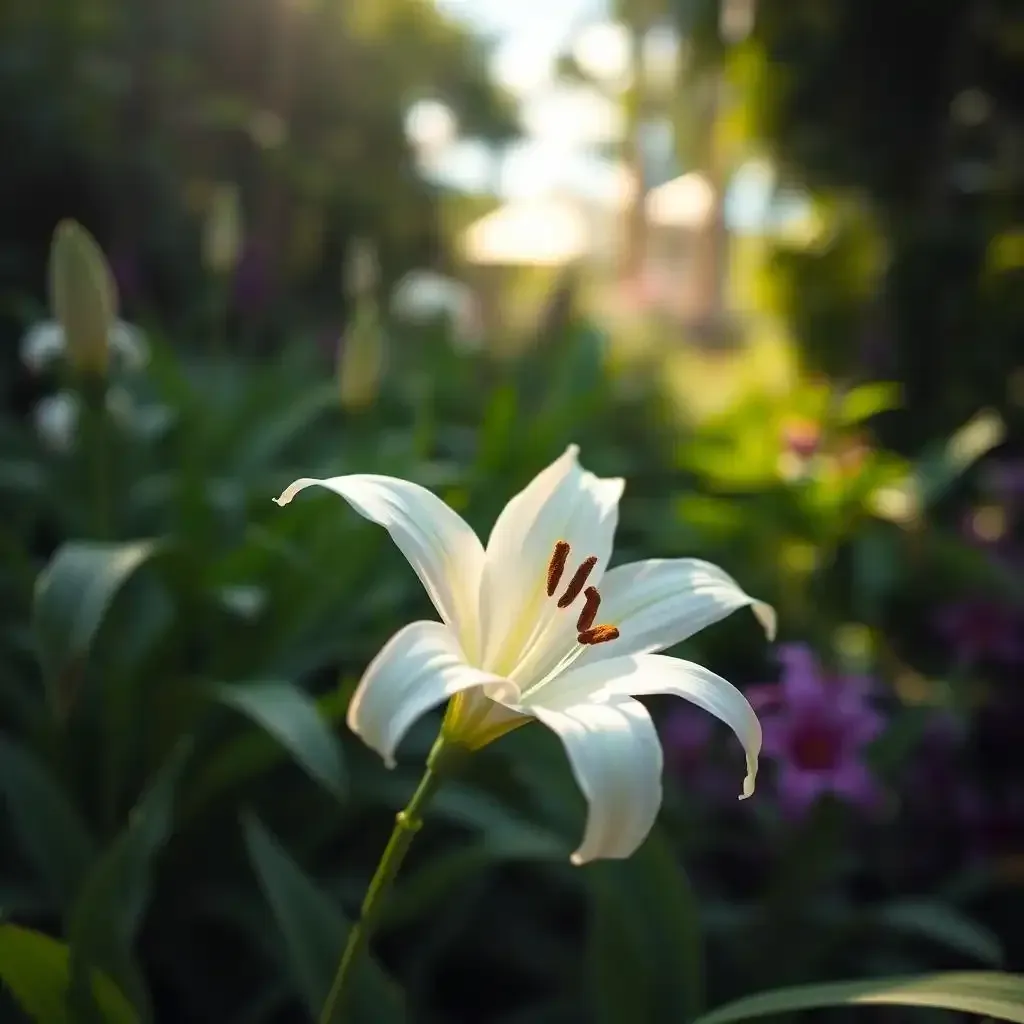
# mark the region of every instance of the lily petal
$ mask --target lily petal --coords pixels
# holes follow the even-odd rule
[[[754,790],[762,739],[762,731],[758,718],[744,695],[728,681],[700,665],[663,655],[643,654],[612,658],[572,667],[541,690],[544,705],[561,706],[586,702],[600,703],[627,695],[633,696],[671,694],[684,698],[713,715],[730,727],[740,740],[746,756],[747,774],[744,780],[740,800],[749,797]]]
[[[580,562],[593,555],[598,561],[588,581],[597,586],[610,556],[624,482],[621,478],[602,479],[583,469],[578,462],[578,446],[572,445],[509,502],[498,518],[487,543],[481,595],[484,665],[508,675],[532,653],[531,675],[543,674],[539,664],[551,660],[551,668],[575,642],[575,614],[571,608],[558,611],[556,599],[546,594],[548,564],[557,541],[567,541],[571,549],[565,573],[557,592],[562,593]]]
[[[583,840],[570,859],[577,865],[599,858],[628,858],[643,842],[655,821],[661,804],[663,755],[661,745],[650,715],[640,703],[629,698],[617,697],[602,703],[582,703],[557,710],[547,707],[530,709],[534,715],[557,734],[564,744],[576,780],[588,803],[588,816]]]
[[[505,684],[500,678],[467,665],[460,645],[449,628],[437,622],[419,621],[406,626],[391,637],[367,668],[350,703],[347,714],[347,725],[368,745],[381,755],[388,767],[394,767],[396,748],[411,725],[425,713],[457,693],[491,684]]]
[[[684,640],[742,607],[750,606],[771,640],[774,636],[776,621],[774,610],[770,606],[747,595],[733,578],[720,567],[698,559],[654,559],[619,566],[605,574],[601,586],[600,620],[617,626],[621,635],[614,642],[592,647],[580,661],[584,663],[631,654],[648,653],[664,649]]]
[[[385,528],[417,574],[442,619],[455,633],[470,659],[475,661],[479,643],[479,588],[484,559],[483,547],[471,527],[453,510],[429,490],[410,481],[379,475],[359,474],[323,479],[301,478],[290,485],[275,501],[282,506],[288,504],[301,490],[313,485],[324,487],[344,498],[354,510],[365,518]]]

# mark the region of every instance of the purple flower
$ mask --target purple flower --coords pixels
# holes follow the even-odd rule
[[[967,663],[994,662],[1010,666],[1024,663],[1024,623],[1019,612],[1006,604],[989,599],[967,599],[948,605],[938,613],[936,625],[954,650],[959,661]]]
[[[245,244],[235,271],[232,284],[232,297],[237,308],[246,313],[259,313],[266,307],[274,286],[272,262],[265,244],[259,240],[253,239]]]
[[[709,716],[695,713],[687,706],[675,710],[666,718],[662,736],[666,757],[673,768],[681,772],[688,772],[699,768],[711,742],[713,734],[712,720]]]
[[[124,244],[116,246],[110,258],[110,264],[121,303],[128,304],[139,298],[142,290],[142,276],[140,262],[138,255],[134,248]]]
[[[827,792],[860,807],[876,807],[880,796],[879,787],[861,758],[865,747],[880,734],[884,724],[882,716],[869,705],[870,682],[862,677],[824,678],[812,651],[803,644],[782,645],[778,654],[783,667],[781,683],[771,689],[761,688],[750,697],[761,714],[764,734],[763,755],[778,763],[777,783],[782,810],[790,817],[801,817]]]
[[[1024,459],[1005,459],[991,464],[988,471],[987,482],[989,489],[997,499],[1008,504],[1020,506],[1024,503]]]

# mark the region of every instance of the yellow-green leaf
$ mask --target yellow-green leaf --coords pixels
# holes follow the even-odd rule
[[[2,924],[0,928],[0,977],[24,1012],[37,1024],[72,1024],[73,1019],[68,1010],[69,969],[69,951],[66,945],[42,933],[9,924]],[[139,1018],[125,997],[107,976],[93,971],[93,994],[100,1018],[105,1024],[137,1024]]]
[[[999,972],[952,972],[929,975],[840,982],[790,987],[744,998],[725,1005],[699,1018],[694,1024],[723,1024],[794,1011],[844,1005],[897,1005],[938,1008],[1024,1024],[1024,975]]]

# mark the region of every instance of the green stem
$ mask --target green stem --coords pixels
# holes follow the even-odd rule
[[[428,758],[426,770],[407,806],[397,814],[394,829],[368,888],[361,907],[359,918],[351,930],[330,989],[319,1017],[319,1024],[334,1024],[340,1017],[343,1000],[378,918],[383,901],[395,879],[415,835],[422,826],[424,810],[462,751],[445,743],[444,737],[439,737]]]
[[[83,435],[89,467],[93,520],[92,527],[94,536],[99,539],[107,539],[110,531],[111,513],[111,479],[109,459],[110,436],[108,431],[106,401],[106,380],[101,378],[89,378],[81,383]]]

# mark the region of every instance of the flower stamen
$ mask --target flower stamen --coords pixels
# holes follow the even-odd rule
[[[586,588],[584,592],[585,598],[585,604],[578,618],[577,625],[577,633],[582,634],[590,630],[594,623],[601,603],[601,598],[597,588],[592,586]]]
[[[598,560],[596,556],[589,556],[578,567],[566,590],[557,602],[557,608],[562,609],[569,607],[583,591],[587,581]]]
[[[582,645],[591,646],[609,642],[618,638],[620,634],[618,628],[613,625],[607,624],[602,624],[583,631],[578,635],[578,642]]]
[[[547,597],[553,596],[563,575],[567,559],[570,553],[570,546],[565,540],[558,540],[555,545],[547,570]]]

